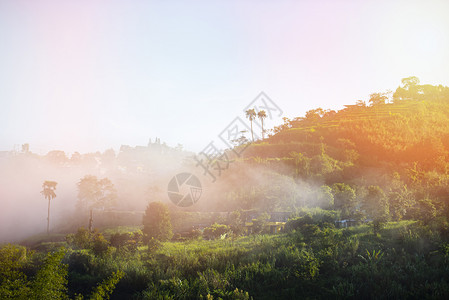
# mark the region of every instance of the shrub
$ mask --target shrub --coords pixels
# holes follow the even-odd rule
[[[82,227],[81,227],[77,230],[76,234],[70,234],[66,236],[66,240],[68,244],[79,249],[90,249],[92,246],[91,233],[86,229]]]
[[[285,231],[288,232],[302,228],[305,225],[309,225],[314,223],[312,218],[311,214],[307,214],[304,216],[291,219],[288,220],[285,226]]]
[[[230,229],[228,225],[214,223],[214,224],[209,227],[205,228],[203,234],[205,238],[210,239],[215,239],[220,237],[224,238],[226,234],[230,232]]]
[[[172,227],[169,213],[168,209],[166,205],[160,202],[151,202],[148,206],[143,217],[143,226],[144,224],[143,233],[145,234],[147,241],[152,238],[157,239],[161,241],[165,241],[171,239],[173,235],[172,231]]]
[[[0,248],[0,299],[13,299],[23,297],[29,292],[29,283],[26,276],[20,270],[27,261],[27,252],[25,247],[8,244]]]
[[[67,292],[67,277],[68,267],[66,264],[62,264],[61,261],[65,254],[65,249],[61,247],[56,253],[48,253],[45,259],[43,267],[38,271],[32,284],[32,295],[31,299],[68,299]]]
[[[108,250],[109,242],[105,239],[101,233],[95,233],[92,239],[92,249],[95,255],[100,255],[104,254]]]

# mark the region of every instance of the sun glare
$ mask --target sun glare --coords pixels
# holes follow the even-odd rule
[[[390,16],[389,20],[382,25],[383,29],[381,42],[378,49],[384,49],[384,55],[390,58],[393,71],[402,72],[410,70],[418,74],[433,68],[436,78],[444,78],[445,74],[438,74],[442,69],[437,67],[444,63],[446,57],[449,52],[449,40],[445,31],[449,26],[449,20],[443,16],[445,9],[432,6],[431,8],[427,7],[418,8],[404,7],[398,10],[401,13]]]

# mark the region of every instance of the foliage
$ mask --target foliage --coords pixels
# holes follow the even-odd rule
[[[44,196],[48,201],[48,207],[47,226],[47,234],[49,233],[50,215],[50,201],[56,197],[56,193],[55,193],[57,182],[53,181],[45,181],[42,186],[43,190],[41,192]]]
[[[367,212],[373,221],[374,233],[376,234],[379,230],[384,222],[388,221],[389,213],[389,207],[387,199],[382,189],[378,186],[368,186],[367,193],[364,200],[364,206]]]
[[[434,205],[432,200],[428,198],[423,198],[425,199],[418,200],[415,207],[412,210],[412,215],[413,213],[415,219],[418,219],[422,221],[426,224],[428,224],[432,219],[436,217],[437,213],[435,205]]]
[[[115,233],[111,235],[110,242],[111,246],[118,248],[119,250],[124,249],[125,251],[129,251],[133,252],[137,251],[137,247],[141,244],[143,239],[143,235],[142,231],[138,230],[139,231],[131,232],[119,233]]]
[[[27,251],[25,247],[8,244],[0,248],[0,299],[16,299],[29,294],[30,290],[30,285],[25,274],[21,270],[27,260]]]
[[[60,263],[66,253],[65,249],[61,248],[60,250],[54,253],[48,253],[43,266],[37,273],[31,287],[32,295],[29,299],[68,299],[67,294],[67,279],[68,265]]]
[[[118,282],[122,279],[125,274],[121,271],[118,271],[114,273],[108,278],[107,278],[97,285],[97,286],[92,293],[89,298],[95,300],[102,300],[102,299],[106,300],[110,299],[110,296],[114,290]]]
[[[98,179],[96,176],[90,175],[86,175],[79,181],[77,185],[78,189],[78,207],[82,209],[87,209],[91,210],[94,208],[104,208],[114,203],[116,199],[116,191],[114,186],[112,182],[107,178]]]
[[[252,232],[258,234],[256,233],[261,233],[266,232],[267,228],[266,227],[267,224],[269,219],[270,219],[270,215],[268,213],[264,213],[260,215],[256,218],[257,219],[252,220],[253,224],[252,228]]]
[[[413,192],[408,189],[406,185],[404,185],[399,187],[393,188],[388,195],[389,199],[389,205],[391,217],[396,220],[401,220],[410,210],[410,208],[414,206],[416,201]]]
[[[235,235],[239,235],[243,234],[245,229],[244,226],[244,222],[241,210],[238,210],[234,211],[229,215],[228,222],[230,229]]]
[[[312,217],[310,213],[301,217],[293,218],[289,219],[286,224],[285,227],[285,229],[287,232],[299,229],[303,227],[305,225],[309,225],[314,223]]]
[[[168,209],[166,205],[160,202],[150,202],[147,208],[143,217],[143,232],[147,241],[152,238],[154,238],[161,241],[165,241],[171,239],[173,235],[172,231],[172,227],[169,213]]]
[[[245,111],[246,116],[250,121],[251,127],[251,131],[252,141],[254,142],[253,126],[252,125],[253,119],[254,121],[257,115],[255,109],[247,109],[249,110]]]
[[[92,251],[97,255],[101,255],[105,253],[108,249],[109,245],[109,241],[105,239],[101,233],[95,232],[92,237]]]
[[[393,96],[392,104],[387,93],[373,93],[368,100],[369,107],[362,100],[337,112],[319,108],[308,111],[304,117],[285,119],[269,138],[254,142],[232,163],[233,172],[227,172],[222,178],[226,190],[219,190],[217,201],[209,204],[217,211],[234,211],[225,218],[210,213],[170,211],[163,203],[150,203],[143,219],[143,232],[92,231],[81,228],[76,233],[67,235],[68,250],[64,259],[64,250],[33,254],[22,246],[7,245],[0,248],[0,298],[52,298],[81,297],[93,290],[91,298],[154,299],[328,299],[449,299],[449,124],[449,87],[422,85],[416,77],[404,78]],[[104,181],[110,192],[95,187],[101,180],[87,176],[78,183],[80,203],[88,208],[97,202],[101,208],[109,195],[113,195],[113,185]],[[277,213],[291,214],[281,234],[266,234],[270,217]],[[257,215],[252,221],[252,234],[243,237],[244,221]],[[34,247],[39,251],[56,248],[58,243],[48,242]],[[335,228],[335,221],[348,218],[349,228]],[[115,153],[105,154],[104,165],[113,166]],[[192,230],[197,223],[206,224],[202,240],[200,229]],[[258,116],[250,110],[246,113],[252,123]],[[171,219],[177,238],[170,241],[172,234]],[[145,246],[140,242],[145,234]]]
[[[226,236],[230,231],[230,227],[226,225],[214,223],[211,226],[204,229],[203,236],[207,239],[225,238]]]
[[[150,250],[142,246],[135,252],[108,252],[98,256],[92,251],[69,249],[64,264],[59,264],[64,252],[57,252],[44,258],[38,258],[36,272],[27,272],[29,258],[25,248],[6,246],[0,249],[1,267],[12,266],[21,273],[22,292],[32,298],[35,282],[45,282],[41,278],[58,277],[51,280],[54,293],[61,291],[61,299],[68,295],[83,298],[78,293],[92,297],[139,299],[170,298],[181,299],[241,299],[304,298],[323,299],[348,297],[361,299],[382,298],[444,298],[449,295],[448,256],[449,235],[443,235],[447,227],[447,218],[434,218],[427,224],[414,221],[388,222],[374,237],[368,224],[337,230],[328,219],[324,210],[315,209],[308,211],[299,211],[297,217],[291,219],[286,226],[288,233],[275,235],[256,235],[227,239],[176,241],[162,243],[154,239],[158,246]],[[64,273],[67,269],[68,264],[68,291],[63,292]],[[4,289],[3,274],[1,280]]]
[[[161,242],[153,237],[152,237],[147,241],[148,252],[151,253],[151,254],[156,252],[161,246]]]
[[[334,207],[341,210],[346,217],[352,213],[355,206],[355,192],[353,188],[352,188],[348,185],[344,183],[336,183],[332,185],[332,190],[334,198]]]
[[[94,254],[98,255],[102,255],[107,251],[110,244],[109,241],[104,238],[103,235],[96,230],[89,232],[86,228],[80,227],[75,234],[70,234],[66,236],[67,243],[76,249],[87,249],[92,250]]]
[[[329,209],[333,208],[334,204],[334,197],[332,193],[332,189],[328,186],[326,185],[322,185],[316,192],[316,198],[315,205],[321,208],[325,209]]]
[[[88,249],[92,247],[91,243],[92,243],[91,237],[91,233],[86,229],[82,227],[80,227],[75,234],[69,234],[67,235],[66,240],[69,244],[78,249]]]
[[[89,227],[89,231],[93,231],[93,209],[103,209],[111,206],[115,202],[117,197],[115,188],[112,182],[107,178],[99,179],[95,176],[91,175],[86,175],[77,183],[78,191],[78,198],[77,207],[82,211],[90,211]]]
[[[266,117],[267,119],[267,115],[265,111],[263,110],[261,110],[257,112],[257,116],[260,120],[261,122],[262,138],[263,140],[264,138],[264,136],[265,132],[263,124],[264,124],[263,122]]]

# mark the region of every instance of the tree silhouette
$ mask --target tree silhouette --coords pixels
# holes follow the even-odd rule
[[[93,226],[93,208],[100,208],[104,209],[108,205],[112,204],[116,197],[116,191],[111,181],[107,178],[99,179],[95,176],[90,175],[86,175],[77,184],[78,188],[78,208],[85,210],[89,210],[90,214],[89,223],[89,231],[92,232]]]
[[[342,211],[342,217],[348,217],[352,212],[355,207],[356,203],[356,197],[355,190],[345,183],[334,183],[332,186],[332,191],[334,198],[334,208]]]
[[[422,87],[420,84],[420,79],[414,76],[410,76],[412,77],[403,78],[401,81],[402,83],[402,87],[398,87],[393,95],[393,99],[394,101],[416,99],[421,97]]]
[[[369,103],[371,103],[371,106],[379,105],[381,104],[385,104],[386,100],[388,100],[388,93],[371,93],[370,96]]]
[[[411,77],[403,78],[401,81],[405,89],[409,89],[418,86],[420,83],[420,81],[418,77],[414,76],[409,76]]]
[[[251,130],[252,140],[254,143],[253,129],[252,125],[252,121],[255,119],[257,114],[256,113],[254,109],[248,109],[246,112],[246,117],[250,120],[251,126]]]
[[[257,114],[257,117],[261,120],[262,130],[262,141],[264,138],[264,134],[263,121],[267,116],[266,112],[264,110],[260,110]]]
[[[45,181],[42,186],[43,190],[42,189],[41,194],[43,194],[46,200],[47,198],[48,200],[48,207],[47,226],[47,234],[49,234],[50,213],[50,203],[52,199],[56,198],[56,194],[55,193],[57,182],[53,181]]]
[[[373,228],[374,234],[377,234],[385,222],[388,221],[389,215],[389,205],[388,200],[385,194],[382,189],[378,186],[372,186],[367,187],[367,193],[365,197],[364,196],[364,201],[363,205],[368,214],[373,220]]]

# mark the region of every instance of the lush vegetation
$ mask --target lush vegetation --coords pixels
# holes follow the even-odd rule
[[[146,245],[142,244],[142,231],[113,233],[106,239],[99,232],[92,233],[81,229],[61,244],[47,243],[38,253],[19,246],[6,245],[0,250],[1,268],[0,294],[2,299],[41,298],[47,293],[55,299],[70,297],[74,298],[110,290],[115,286],[112,299],[197,299],[201,298],[248,299],[296,298],[297,296],[322,299],[335,298],[361,298],[365,299],[394,298],[446,298],[449,294],[449,225],[446,220],[436,219],[425,225],[418,221],[391,222],[374,235],[372,225],[362,225],[338,230],[331,222],[332,215],[320,210],[302,211],[298,216],[289,220],[284,234],[259,234],[239,237],[234,235],[224,238],[219,235],[195,236],[188,239]],[[93,299],[104,299],[97,295]],[[44,251],[52,253],[45,256]]]
[[[109,205],[117,199],[116,187],[111,180],[86,176],[78,182],[78,209],[91,215],[88,228],[75,228],[73,233],[60,235],[54,233],[24,241],[27,246],[5,245],[0,248],[0,299],[52,299],[89,297],[95,299],[249,299],[308,299],[447,299],[449,295],[449,125],[449,87],[421,85],[416,77],[408,77],[393,94],[373,93],[367,103],[360,101],[337,112],[318,108],[275,128],[268,137],[249,144],[241,157],[233,157],[228,171],[221,175],[220,182],[207,197],[211,210],[205,205],[202,212],[178,208],[158,202],[160,193],[149,188],[149,196],[152,200],[138,226],[126,227],[108,226],[99,231],[93,229],[92,209]],[[55,182],[45,181],[43,194],[49,203],[54,197]],[[259,118],[261,122],[267,116],[250,108],[245,114],[251,123]],[[283,215],[289,216],[286,224],[274,218]]]

